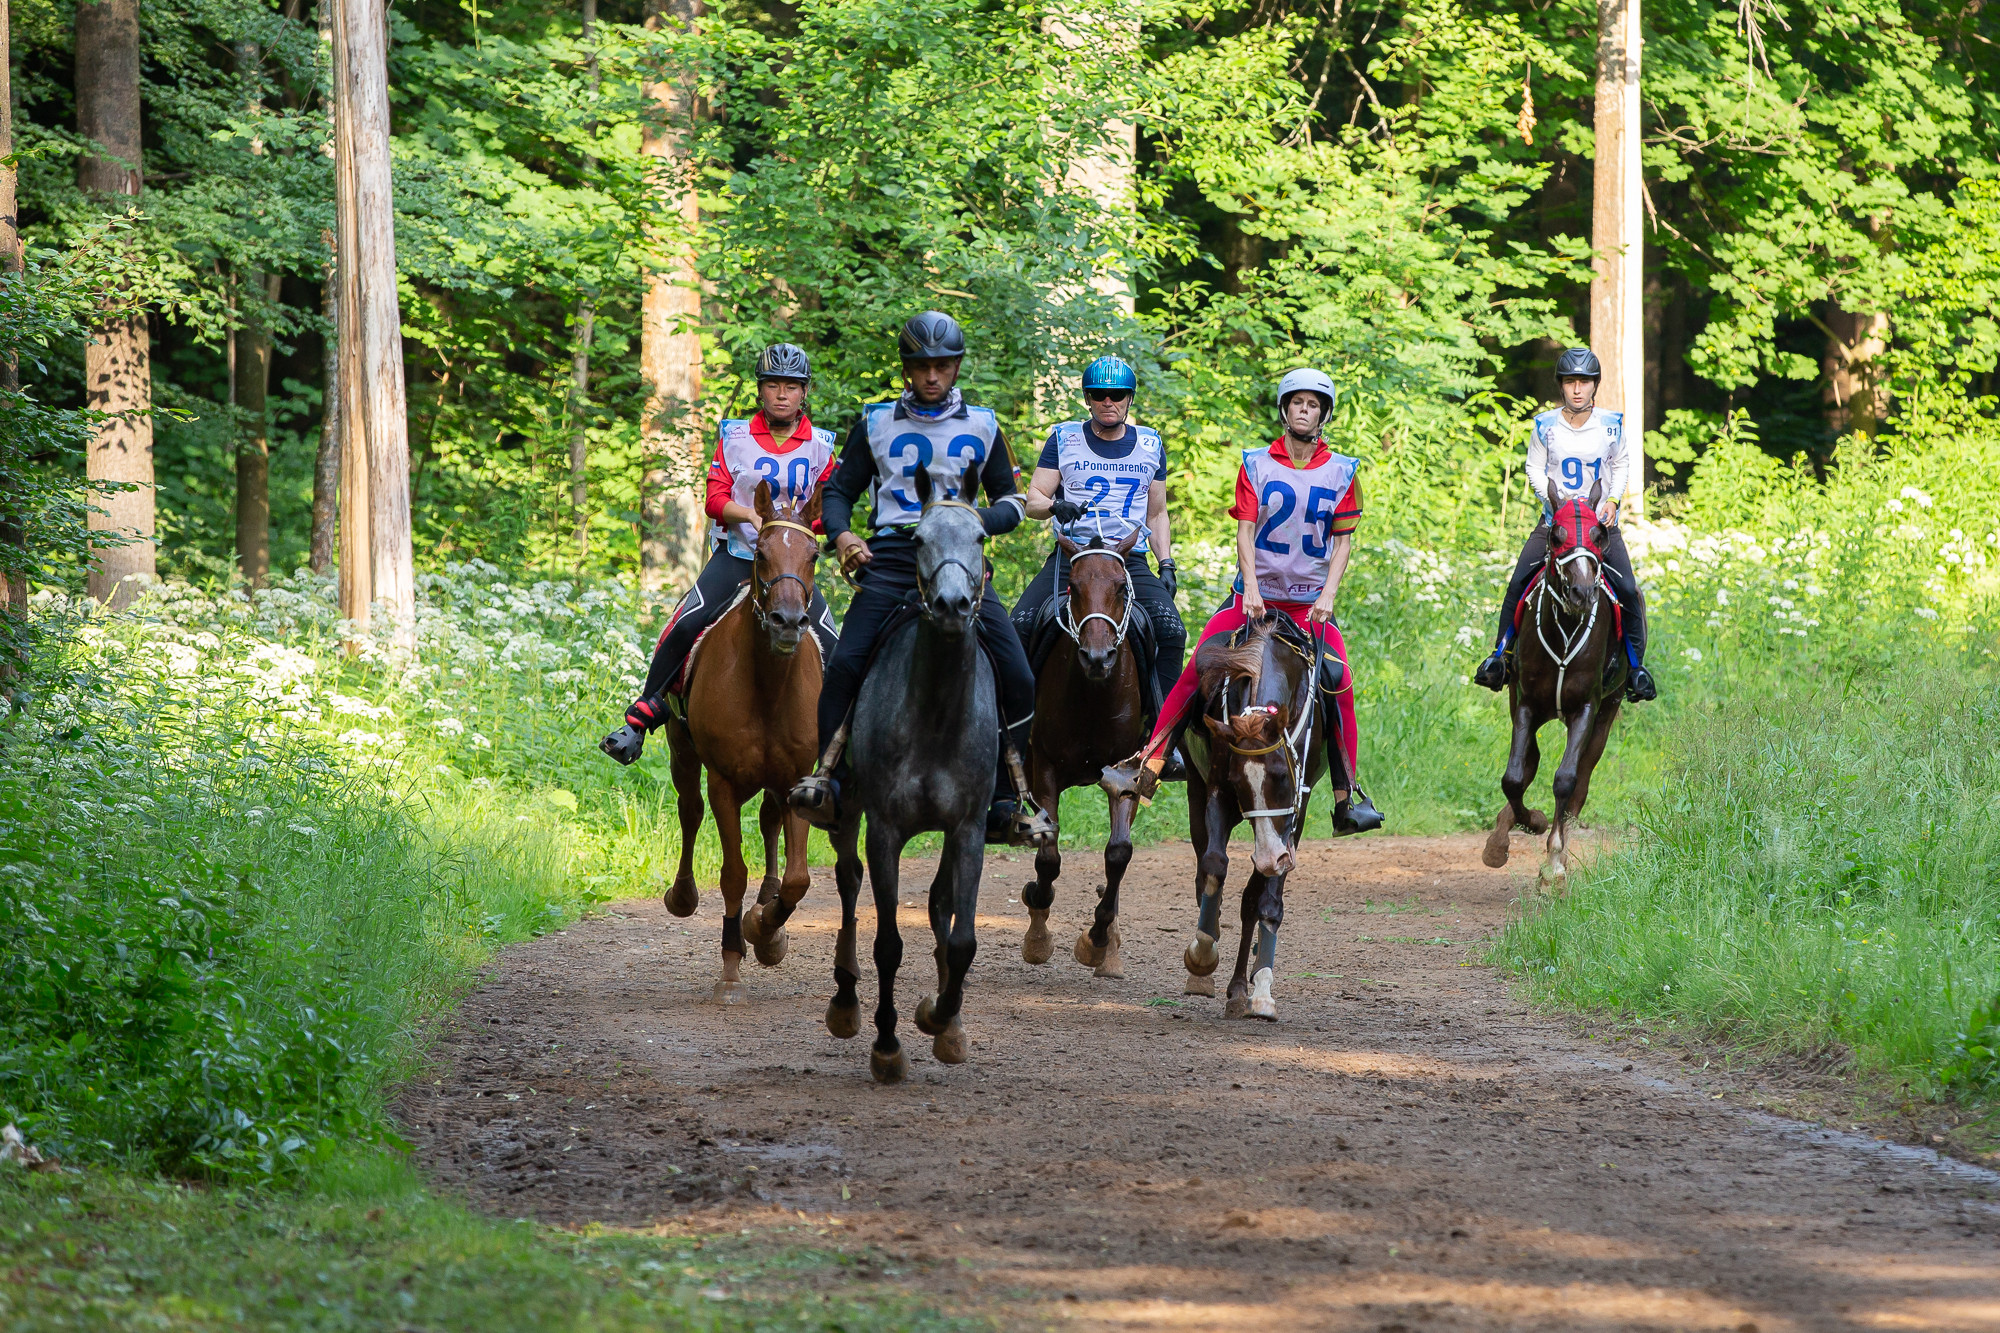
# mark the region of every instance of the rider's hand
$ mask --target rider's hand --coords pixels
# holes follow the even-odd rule
[[[1056,521],[1066,524],[1076,523],[1087,511],[1086,506],[1058,495],[1051,503],[1052,515]]]
[[[1266,613],[1267,607],[1255,585],[1249,585],[1245,590],[1241,599],[1241,609],[1246,620],[1253,620]]]
[[[872,561],[872,553],[865,542],[851,532],[844,532],[837,538],[835,544],[840,556],[842,572],[851,573]]]
[[[1333,600],[1330,590],[1316,599],[1309,611],[1308,618],[1310,622],[1319,624],[1329,623],[1333,618]]]
[[[1171,559],[1166,559],[1159,562],[1158,569],[1158,576],[1170,598],[1176,597],[1178,588],[1178,578],[1176,562]]]
[[[1607,527],[1614,525],[1617,519],[1619,506],[1617,500],[1605,499],[1600,502],[1596,510],[1596,515],[1600,524]]]

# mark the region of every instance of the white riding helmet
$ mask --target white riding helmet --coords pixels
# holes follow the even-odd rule
[[[1282,413],[1287,398],[1296,392],[1311,391],[1316,393],[1323,399],[1323,414],[1330,414],[1334,407],[1336,390],[1334,383],[1328,376],[1318,370],[1310,368],[1298,368],[1286,373],[1279,382],[1276,395],[1278,409]]]

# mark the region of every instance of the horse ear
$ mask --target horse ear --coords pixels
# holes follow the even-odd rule
[[[1598,477],[1593,483],[1589,496],[1589,503],[1594,510],[1601,501],[1604,489],[1602,478]]]
[[[1060,548],[1067,557],[1073,560],[1080,554],[1083,548],[1078,544],[1059,531],[1055,533],[1057,542]]]
[[[970,504],[979,492],[979,468],[973,464],[968,464],[963,475],[957,498]]]
[[[1548,508],[1552,515],[1557,506],[1557,498],[1560,493],[1560,485],[1555,468],[1550,468],[1546,474],[1546,481],[1545,494],[1548,498]]]
[[[815,487],[808,500],[800,512],[800,520],[806,527],[814,527],[818,525],[822,516],[823,487]]]
[[[1128,556],[1136,544],[1144,528],[1136,527],[1124,539],[1115,546],[1114,551],[1122,558]]]
[[[915,488],[920,507],[926,509],[931,505],[933,490],[933,484],[928,468],[917,467],[915,477]]]
[[[757,484],[753,498],[753,507],[760,520],[768,523],[776,516],[772,498],[772,489],[768,479],[761,479]]]

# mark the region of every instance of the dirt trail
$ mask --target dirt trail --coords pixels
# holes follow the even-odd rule
[[[1597,1040],[1521,1006],[1478,959],[1519,891],[1520,875],[1483,869],[1472,836],[1309,844],[1289,885],[1274,1024],[1223,1020],[1221,1000],[1183,998],[1180,954],[1192,931],[1191,853],[1183,843],[1142,850],[1126,879],[1126,981],[1100,981],[1068,957],[1098,874],[1094,857],[1072,855],[1056,904],[1059,952],[1046,968],[1020,961],[1026,858],[989,857],[967,1014],[971,1062],[941,1067],[907,1019],[932,970],[918,897],[929,876],[906,869],[904,1028],[911,1080],[883,1089],[867,1073],[873,969],[865,969],[862,1037],[838,1042],[822,1026],[837,909],[829,872],[817,872],[779,970],[746,969],[752,1004],[714,1007],[719,897],[682,922],[654,902],[633,904],[507,953],[441,1046],[438,1069],[404,1097],[402,1116],[431,1170],[493,1211],[569,1224],[668,1222],[800,1232],[787,1238],[870,1249],[876,1272],[1008,1327],[1365,1329],[2000,1329],[2000,1177],[1923,1152],[1782,1120],[1742,1106],[1678,1060]],[[863,898],[863,963],[873,919]]]

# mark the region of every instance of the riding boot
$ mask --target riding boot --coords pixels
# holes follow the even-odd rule
[[[1495,692],[1501,692],[1514,677],[1516,657],[1513,651],[1513,634],[1510,629],[1496,645],[1489,657],[1481,662],[1471,678],[1474,683]]]
[[[835,771],[843,756],[851,722],[851,714],[835,732],[813,773],[804,778],[790,790],[788,801],[791,809],[812,825],[829,830],[837,828],[840,822],[839,785]]]

